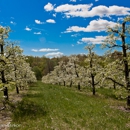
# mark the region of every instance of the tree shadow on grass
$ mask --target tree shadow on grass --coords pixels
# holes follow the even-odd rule
[[[33,93],[30,93],[26,94],[26,97],[29,98],[41,98],[43,95],[40,93],[35,93],[31,94]]]
[[[26,100],[22,100],[22,101],[17,103],[17,106],[13,113],[13,121],[15,121],[20,120],[18,121],[23,120],[27,119],[25,118],[35,119],[41,117],[46,116],[47,112],[45,106],[42,106],[41,104],[41,106],[32,101]]]

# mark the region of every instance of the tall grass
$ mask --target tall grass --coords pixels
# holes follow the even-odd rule
[[[64,87],[54,85],[50,85],[44,84],[40,82],[36,83],[30,87],[30,89],[27,94],[21,102],[19,102],[17,108],[13,114],[12,120],[13,118],[12,126],[17,123],[18,127],[11,127],[9,128],[16,130],[14,129],[25,130],[129,130],[130,128],[130,113],[117,109],[120,107],[126,106],[124,101],[119,101],[115,99],[102,96],[99,95],[93,96],[89,94],[76,91],[72,89]]]

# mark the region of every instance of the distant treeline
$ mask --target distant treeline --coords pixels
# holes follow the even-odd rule
[[[68,56],[64,56],[55,58],[50,58],[52,59],[42,56],[44,57],[37,57],[31,56],[27,56],[27,61],[30,65],[32,67],[32,71],[34,71],[36,76],[38,80],[41,80],[42,76],[43,76],[49,73],[54,70],[54,67],[61,61],[63,61],[67,63],[68,61]],[[118,58],[121,58],[122,54],[122,53],[118,51],[115,51],[111,54],[109,54],[110,60],[114,60]],[[85,62],[84,62],[87,57],[87,55],[79,54],[77,55],[76,55],[79,59],[79,65],[84,66],[85,64]],[[105,56],[98,56],[103,59],[106,58],[104,57],[109,55],[107,55],[103,55]]]

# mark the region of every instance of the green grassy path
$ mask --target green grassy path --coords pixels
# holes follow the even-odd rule
[[[30,87],[30,89],[28,93],[25,97],[22,102],[20,102],[16,111],[14,112],[12,125],[16,123],[16,127],[12,127],[11,129],[27,130],[129,130],[130,128],[130,113],[126,112],[116,109],[118,106],[124,105],[124,103],[120,101],[118,101],[114,99],[108,98],[106,99],[99,96],[88,96],[85,94],[79,92],[75,92],[74,90],[64,87],[57,86],[53,85],[47,85],[40,82],[36,83]]]

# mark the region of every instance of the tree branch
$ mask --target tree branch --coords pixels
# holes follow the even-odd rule
[[[117,44],[111,46],[107,44],[105,45],[109,48],[118,47],[123,47],[121,45],[117,45]]]
[[[105,78],[109,80],[110,80],[115,83],[123,87],[126,87],[124,85],[120,83],[109,77]]]
[[[113,32],[119,34],[119,31],[117,30],[115,30],[111,28],[108,28]]]

